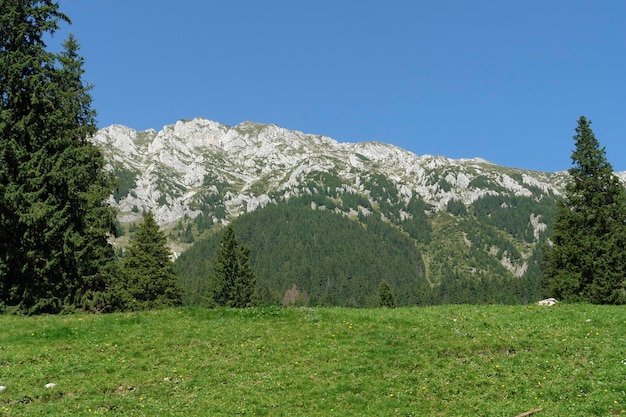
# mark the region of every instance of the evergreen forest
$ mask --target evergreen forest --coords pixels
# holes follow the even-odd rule
[[[430,262],[440,266],[436,274],[429,275],[422,254],[424,246],[400,228],[376,215],[347,217],[329,210],[312,210],[306,200],[302,199],[285,204],[271,205],[239,217],[231,223],[239,239],[250,248],[250,263],[257,276],[257,302],[262,305],[281,305],[287,293],[298,290],[300,304],[330,306],[374,307],[380,304],[379,286],[383,280],[395,296],[394,303],[400,306],[451,303],[502,303],[509,304],[531,302],[539,297],[538,269],[531,267],[523,277],[511,276],[493,256],[484,256],[484,264],[479,265],[485,272],[478,273],[456,269],[452,261],[447,269],[443,254]],[[204,305],[215,254],[222,234],[217,227],[216,232],[196,242],[192,247],[181,254],[175,262],[174,268],[184,290],[183,305]],[[487,227],[483,232],[486,245],[508,242],[499,236],[502,232]],[[473,219],[462,220],[456,227],[462,230],[466,227],[485,228]],[[537,266],[540,251],[531,257],[529,264]],[[508,251],[517,253],[511,244]]]

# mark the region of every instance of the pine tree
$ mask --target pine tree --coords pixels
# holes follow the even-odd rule
[[[394,308],[396,307],[396,301],[394,296],[389,285],[386,280],[382,280],[379,285],[378,292],[379,302],[379,306],[383,307]]]
[[[123,301],[123,308],[133,310],[155,309],[180,305],[182,292],[176,276],[173,271],[173,263],[171,259],[171,252],[167,246],[166,236],[157,224],[151,211],[148,211],[144,216],[144,221],[138,227],[136,235],[131,241],[125,258],[123,267],[124,279],[121,284],[121,297]]]
[[[620,180],[614,175],[612,167],[590,127],[591,122],[580,117],[574,138],[576,147],[572,155],[574,167],[569,170],[571,179],[566,188],[566,199],[559,203],[555,220],[552,246],[546,248],[542,261],[542,286],[545,294],[566,301],[581,301],[602,304],[621,304],[626,302],[625,280],[626,276],[626,193]]]
[[[226,228],[216,253],[214,264],[213,272],[210,278],[210,292],[209,296],[211,303],[217,306],[237,308],[243,308],[253,305],[256,282],[256,277],[249,263],[250,251],[247,247],[237,241],[233,227],[229,224]]]
[[[58,312],[71,307],[102,311],[109,307],[108,289],[115,278],[114,252],[107,239],[114,229],[115,212],[104,202],[113,189],[112,177],[104,171],[104,158],[88,138],[96,132],[95,113],[91,108],[90,87],[82,84],[83,60],[77,55],[78,45],[72,36],[65,42],[61,53],[52,53],[46,50],[44,36],[55,34],[61,21],[69,22],[68,17],[59,12],[58,4],[51,0],[0,0],[0,235],[0,303],[12,310],[25,313]]]

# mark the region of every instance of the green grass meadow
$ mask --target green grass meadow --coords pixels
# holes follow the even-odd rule
[[[73,416],[423,416],[513,416],[542,407],[537,416],[626,416],[626,307],[557,304],[553,307],[523,306],[444,306],[420,308],[376,309],[314,308],[219,310],[192,308],[104,315],[71,315],[26,317],[0,316],[0,385],[7,387],[0,394],[0,416],[68,415]]]

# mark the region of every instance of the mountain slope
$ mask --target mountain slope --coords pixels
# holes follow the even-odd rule
[[[455,160],[427,155],[419,156],[394,146],[380,143],[340,143],[330,138],[287,130],[274,125],[263,125],[246,122],[232,128],[203,118],[167,125],[159,132],[152,130],[139,132],[117,124],[100,130],[93,140],[100,146],[112,168],[124,180],[116,199],[124,221],[138,220],[138,216],[131,213],[134,206],[153,210],[160,223],[168,224],[186,215],[194,217],[204,208],[206,195],[218,195],[225,210],[224,217],[217,215],[216,219],[231,217],[278,200],[313,192],[356,193],[367,195],[371,190],[366,188],[374,175],[381,175],[394,184],[396,196],[405,203],[417,195],[436,209],[444,208],[448,201],[457,200],[470,204],[484,195],[501,193],[523,196],[560,195],[566,177],[564,173],[554,174],[499,167],[480,159]],[[308,182],[315,173],[330,173],[339,179],[336,184],[328,184],[325,189],[312,189]]]
[[[260,303],[270,305],[280,304],[285,292],[295,285],[302,296],[302,302],[313,305],[334,305],[372,307],[377,305],[377,287],[384,278],[396,292],[399,305],[431,304],[431,288],[425,276],[424,265],[420,253],[410,238],[390,224],[372,218],[365,225],[327,211],[313,210],[306,206],[290,204],[268,206],[236,219],[233,224],[240,240],[251,249],[251,263],[257,275],[257,283],[260,290]],[[191,305],[203,305],[202,295],[206,295],[207,278],[211,272],[214,255],[222,234],[215,234],[198,242],[180,256],[175,263],[176,271],[186,291],[185,303]]]
[[[545,173],[498,166],[481,159],[454,160],[430,155],[419,156],[392,145],[380,143],[340,143],[328,137],[287,130],[274,125],[264,125],[248,122],[232,127],[204,119],[195,119],[177,122],[158,131],[150,130],[139,132],[117,124],[101,130],[93,139],[102,150],[109,165],[119,178],[120,186],[110,200],[120,211],[119,220],[128,229],[141,220],[141,211],[152,210],[158,222],[168,230],[172,246],[178,255],[204,236],[211,234],[215,226],[266,206],[290,204],[317,210],[326,210],[367,225],[368,221],[380,220],[404,233],[418,249],[424,261],[425,278],[431,285],[446,288],[459,287],[458,282],[487,282],[515,278],[529,286],[536,281],[541,246],[549,235],[556,201],[562,194],[568,173]],[[127,236],[115,243],[124,246]]]

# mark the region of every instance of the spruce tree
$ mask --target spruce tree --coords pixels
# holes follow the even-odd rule
[[[256,277],[249,263],[250,251],[245,245],[239,243],[236,238],[234,228],[230,224],[226,229],[216,252],[213,271],[210,277],[209,296],[211,303],[217,306],[238,308],[253,306],[256,282]]]
[[[551,246],[546,247],[542,261],[542,287],[546,295],[565,301],[605,304],[622,304],[626,302],[625,282],[626,276],[626,193],[623,185],[614,173],[611,165],[606,158],[605,149],[601,147],[590,127],[591,122],[582,116],[578,121],[574,138],[576,147],[572,155],[573,166],[569,171],[571,179],[566,188],[566,198],[558,204]]]
[[[148,211],[144,216],[144,221],[139,225],[135,236],[131,241],[128,248],[128,253],[125,257],[123,270],[124,278],[120,285],[124,309],[135,310],[155,309],[180,305],[182,292],[176,276],[173,271],[173,263],[171,259],[171,252],[167,245],[166,237],[157,224],[151,211]]]
[[[105,202],[113,189],[112,177],[104,171],[104,160],[99,150],[87,140],[96,132],[95,113],[91,108],[90,87],[82,84],[83,60],[78,54],[78,45],[73,37],[69,37],[60,53],[49,52],[43,39],[59,30],[59,22],[70,22],[59,10],[58,4],[51,0],[0,0],[0,235],[0,302],[8,309],[25,313],[58,312],[71,307],[102,311],[109,307],[108,290],[115,278],[114,252],[107,239],[112,232],[115,213]]]
[[[395,298],[387,281],[386,280],[382,280],[379,285],[378,292],[379,302],[379,306],[383,307],[394,308],[396,307],[396,302]]]

